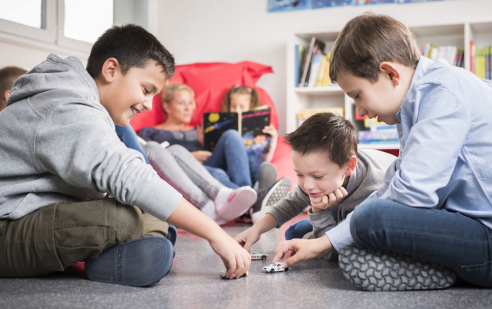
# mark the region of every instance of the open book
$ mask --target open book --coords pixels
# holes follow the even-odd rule
[[[242,113],[221,112],[219,113],[204,113],[203,123],[204,137],[204,148],[209,151],[213,151],[218,141],[224,132],[230,129],[236,130],[242,135],[248,154],[260,155],[269,152],[270,136],[262,131],[264,127],[270,125],[271,109],[266,106],[262,106]]]

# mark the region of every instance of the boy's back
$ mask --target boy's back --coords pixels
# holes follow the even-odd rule
[[[399,171],[392,185],[379,191],[379,197],[394,199],[405,205],[444,208],[454,211],[458,211],[473,217],[479,217],[484,205],[488,204],[492,195],[492,171],[489,167],[489,159],[492,155],[492,141],[489,136],[492,131],[492,82],[483,80],[469,72],[450,65],[443,61],[434,62],[425,57],[421,57],[408,92],[402,104],[399,114],[401,121],[400,126],[402,149],[396,167]],[[486,225],[492,228],[492,219],[488,218]]]

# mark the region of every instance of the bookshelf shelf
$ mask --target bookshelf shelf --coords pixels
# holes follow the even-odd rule
[[[295,80],[297,68],[295,64],[296,55],[295,50],[296,45],[308,46],[313,36],[325,44],[325,52],[330,51],[341,29],[339,29],[330,29],[293,33],[287,45],[287,75],[286,130],[288,134],[297,128],[296,114],[303,109],[334,108],[332,107],[343,108],[345,112],[345,118],[354,121],[352,105],[354,101],[344,94],[339,86],[321,87],[296,87]],[[473,42],[477,48],[483,48],[492,45],[492,18],[488,20],[465,20],[458,23],[453,23],[452,19],[447,19],[448,23],[413,25],[409,27],[416,39],[418,46],[429,43],[439,46],[455,46],[459,49],[464,50],[464,66],[465,70],[471,70],[470,43]],[[360,149],[376,149],[395,150],[399,149],[399,144],[359,144]]]
[[[343,93],[342,89],[338,86],[332,86],[328,87],[297,87],[295,88],[295,92],[299,94],[310,94],[314,95],[319,94],[325,94],[336,93],[343,94]]]

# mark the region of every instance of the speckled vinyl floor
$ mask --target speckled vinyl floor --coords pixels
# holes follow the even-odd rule
[[[337,264],[320,260],[302,262],[292,267],[288,272],[271,274],[262,272],[261,267],[268,263],[272,257],[277,242],[283,239],[283,230],[276,229],[263,235],[260,241],[253,247],[254,251],[270,254],[269,261],[253,261],[248,277],[235,280],[224,280],[219,278],[219,274],[223,267],[221,260],[213,252],[207,242],[187,233],[180,233],[176,247],[176,255],[170,273],[155,286],[148,288],[138,288],[93,282],[83,278],[83,274],[79,268],[73,268],[64,273],[42,278],[24,279],[0,279],[0,309],[45,308],[132,308],[136,309],[153,308],[270,308],[428,308],[492,308],[492,290],[473,287],[465,284],[459,284],[447,290],[411,292],[364,292],[358,290],[344,278]],[[246,229],[249,225],[242,224],[224,227],[226,231],[233,236]]]

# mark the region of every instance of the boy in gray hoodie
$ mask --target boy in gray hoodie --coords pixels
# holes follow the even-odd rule
[[[309,237],[318,239],[325,235],[335,234],[342,238],[349,235],[344,235],[345,231],[335,228],[340,222],[372,193],[378,190],[384,184],[383,180],[386,170],[397,157],[377,150],[357,150],[357,139],[355,127],[349,121],[338,115],[330,113],[319,113],[310,117],[295,131],[286,136],[287,142],[292,146],[292,159],[298,179],[298,184],[295,189],[279,202],[268,209],[264,217],[247,230],[234,238],[249,251],[251,246],[259,240],[261,235],[275,227],[279,227],[304,211],[308,206],[312,206],[308,211],[309,221],[312,226],[312,233]],[[324,257],[330,259],[336,259],[338,254],[330,254]],[[303,238],[304,232],[293,238]]]
[[[174,73],[174,59],[156,38],[141,27],[134,25],[113,27],[104,33],[92,47],[86,70],[78,59],[71,57],[64,59],[52,55],[16,81],[8,99],[7,108],[0,113],[0,264],[0,277],[28,277],[44,275],[63,270],[77,262],[86,260],[86,275],[92,280],[137,286],[154,285],[169,272],[173,256],[173,245],[168,239],[168,222],[206,239],[223,261],[229,278],[241,277],[250,267],[250,255],[242,248],[213,221],[193,206],[159,176],[137,151],[127,148],[116,136],[114,125],[126,126],[134,115],[152,108],[152,100]]]

